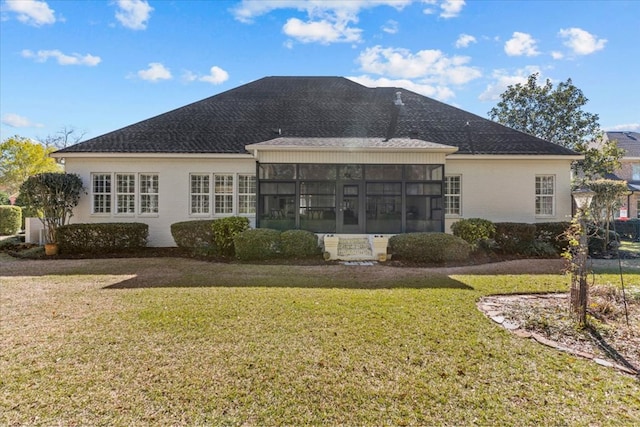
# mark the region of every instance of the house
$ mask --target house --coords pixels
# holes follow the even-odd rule
[[[369,88],[342,77],[267,77],[58,151],[52,156],[64,160],[67,172],[80,174],[88,191],[74,212],[74,222],[143,222],[149,224],[151,246],[174,246],[169,224],[181,221],[238,215],[248,217],[254,227],[310,230],[321,236],[385,236],[409,232],[449,231],[451,224],[461,218],[482,217],[493,221],[534,222],[566,221],[571,217],[570,163],[583,157],[575,152],[402,88]]]
[[[636,132],[614,131],[609,131],[604,134],[603,143],[612,140],[617,141],[617,147],[625,151],[622,160],[620,169],[609,175],[606,178],[617,180],[623,180],[627,181],[630,192],[616,216],[626,218],[640,218],[640,133]]]

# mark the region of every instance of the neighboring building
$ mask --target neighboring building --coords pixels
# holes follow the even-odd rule
[[[640,133],[636,132],[610,131],[605,133],[604,142],[611,140],[617,141],[618,148],[623,149],[625,153],[621,161],[621,168],[606,178],[627,181],[630,192],[616,216],[617,217],[640,218]]]
[[[268,77],[58,151],[52,156],[64,159],[67,172],[80,174],[88,192],[74,212],[73,222],[144,222],[150,226],[150,246],[174,246],[169,225],[184,220],[216,218],[233,215],[248,216],[255,227],[310,230],[320,235],[331,234],[388,235],[407,232],[448,231],[451,224],[461,218],[482,217],[493,221],[534,222],[566,221],[571,217],[570,163],[583,157],[576,152],[509,128],[467,112],[401,88],[368,88],[342,77]]]

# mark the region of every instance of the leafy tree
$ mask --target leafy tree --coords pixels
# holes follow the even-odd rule
[[[626,181],[603,179],[596,180],[588,181],[584,184],[595,193],[591,205],[591,215],[595,223],[601,225],[605,230],[602,249],[604,250],[608,247],[610,238],[609,234],[611,221],[614,219],[614,212],[621,206],[621,198],[629,193]]]
[[[59,227],[65,225],[73,215],[73,208],[78,205],[81,194],[84,189],[82,181],[79,175],[62,173],[43,173],[29,177],[20,188],[20,197],[30,209],[42,212],[41,220],[44,226],[47,243],[57,243],[56,234]]]
[[[60,172],[61,168],[53,158],[47,156],[56,149],[52,147],[48,148],[27,138],[17,136],[13,136],[3,141],[0,145],[0,184],[11,194],[15,194],[19,189],[22,183],[26,181],[29,177],[39,173],[52,172]]]
[[[573,165],[576,172],[582,171],[586,176],[591,178],[611,173],[620,165],[619,161],[623,155],[623,151],[617,148],[616,142],[601,143],[599,148],[592,147],[589,143],[602,140],[602,133],[598,122],[599,116],[582,110],[588,101],[581,90],[574,86],[570,78],[554,87],[549,79],[542,85],[538,85],[538,72],[529,76],[526,83],[509,86],[505,92],[501,94],[501,101],[487,113],[491,119],[509,127],[574,150],[585,155],[585,160]]]

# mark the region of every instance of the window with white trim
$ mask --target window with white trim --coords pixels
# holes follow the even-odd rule
[[[551,175],[540,175],[535,177],[535,215],[542,216],[554,216],[555,194],[555,176]]]
[[[632,181],[640,181],[640,163],[632,163]]]
[[[214,177],[214,190],[215,214],[233,214],[233,175],[230,174],[226,175],[220,175],[216,174]]]
[[[447,175],[444,180],[444,194],[445,214],[452,215],[461,215],[461,175]]]
[[[191,174],[190,179],[190,199],[191,201],[190,214],[210,214],[210,174]]]
[[[116,213],[121,214],[135,214],[135,174],[116,174]]]
[[[256,206],[256,179],[254,175],[239,175],[238,180],[238,214],[255,214]]]
[[[92,174],[92,212],[95,214],[100,214],[111,213],[111,174],[97,173]]]
[[[139,186],[140,214],[158,214],[159,198],[159,179],[157,174],[139,174]]]

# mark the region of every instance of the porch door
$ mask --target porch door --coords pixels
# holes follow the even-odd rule
[[[365,218],[364,211],[364,195],[362,183],[352,183],[346,184],[338,183],[336,226],[337,233],[350,234],[363,234],[365,229],[364,218]]]

